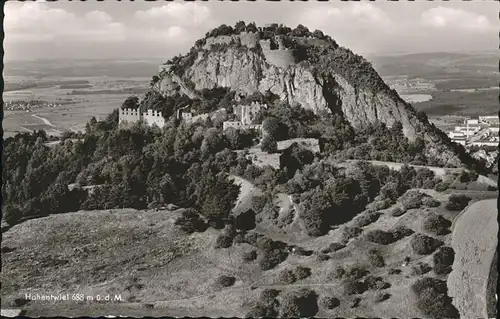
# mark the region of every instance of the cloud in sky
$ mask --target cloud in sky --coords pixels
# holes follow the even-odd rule
[[[394,26],[393,21],[384,11],[370,3],[356,2],[342,8],[332,7],[326,9],[323,7],[317,7],[306,10],[300,17],[300,22],[312,28],[338,30],[352,29],[350,30],[381,29],[390,32]]]
[[[421,16],[421,21],[424,26],[442,29],[447,29],[445,28],[456,30],[481,33],[494,31],[494,26],[490,22],[486,16],[471,12],[466,11],[461,9],[445,7],[438,7],[429,9],[423,12]]]
[[[19,5],[7,5],[4,23],[7,36],[6,42],[27,42],[31,43],[53,41],[76,42],[118,42],[153,39],[159,40],[163,39],[176,42],[192,42],[205,33],[210,28],[216,26],[209,8],[203,5],[195,3],[170,3],[143,11],[136,11],[129,24],[117,21],[108,13],[97,10],[78,15],[45,3],[34,3],[30,2]]]
[[[212,2],[126,3],[72,3],[16,2],[8,1],[5,6],[5,16],[4,25],[6,33],[4,47],[8,58],[71,56],[124,56],[139,57],[158,56],[165,57],[184,52],[192,46],[193,42],[221,23],[232,24],[239,20],[252,21],[282,21],[293,27],[300,23],[313,30],[320,29],[338,41],[340,45],[346,46],[359,53],[398,50],[439,50],[495,47],[490,44],[498,40],[493,18],[488,19],[488,5],[453,3],[437,6],[431,3],[387,3],[377,2],[309,3],[305,4],[284,2],[279,4],[260,3],[256,5]]]
[[[139,38],[146,28],[148,37],[157,39],[162,38],[180,44],[192,43],[195,40],[201,37],[210,29],[216,27],[218,23],[213,18],[211,10],[205,5],[197,3],[180,3],[174,2],[158,7],[154,7],[147,10],[134,12],[134,21],[137,25],[136,33]]]
[[[77,16],[72,13],[62,9],[50,7],[43,3],[26,2],[19,6],[6,6],[5,11],[4,25],[6,36],[5,42],[27,42],[31,43],[53,41],[77,42],[88,41],[100,42],[104,41],[108,42],[125,40],[126,36],[126,27],[121,23],[115,21],[108,13],[100,11],[95,11],[89,12],[81,16]]]

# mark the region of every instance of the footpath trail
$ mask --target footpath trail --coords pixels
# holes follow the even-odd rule
[[[491,288],[491,280],[495,279],[491,274],[491,268],[495,258],[497,243],[497,236],[498,228],[496,199],[479,201],[472,204],[461,213],[454,222],[451,245],[455,252],[455,258],[453,269],[448,278],[447,283],[450,295],[453,299],[453,303],[458,310],[461,318],[488,318],[488,304],[491,299],[490,295],[495,293]]]
[[[54,127],[54,125],[47,119],[35,114],[32,115],[32,116],[43,121],[44,123],[45,124],[49,126]]]

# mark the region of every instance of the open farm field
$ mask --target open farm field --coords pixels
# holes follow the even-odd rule
[[[4,123],[4,130],[7,136],[20,132],[37,129],[46,129],[48,133],[58,133],[53,130],[60,131],[70,130],[75,131],[83,130],[86,124],[92,116],[103,119],[116,108],[120,107],[124,100],[129,96],[133,95],[142,96],[148,84],[148,80],[144,78],[123,79],[117,78],[88,78],[88,82],[94,87],[87,89],[61,89],[59,85],[41,88],[32,88],[28,90],[13,91],[4,93],[4,101],[19,101],[40,100],[57,103],[61,105],[54,107],[34,108],[30,112],[22,111],[5,111]],[[43,124],[44,122],[33,117],[34,114],[47,119],[54,127],[45,127],[31,126],[35,124]]]
[[[468,92],[460,92],[438,91],[430,93],[433,98],[431,101],[411,104],[418,110],[425,111],[430,116],[454,115],[471,116],[479,116],[495,114],[498,112],[498,90],[484,90],[486,91]]]

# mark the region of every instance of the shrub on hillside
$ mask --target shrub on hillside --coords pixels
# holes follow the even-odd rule
[[[422,234],[417,234],[411,239],[410,244],[414,252],[421,255],[428,255],[432,253],[438,248],[444,244],[443,242],[439,240],[432,237],[426,236]]]
[[[326,261],[330,259],[330,256],[326,254],[321,253],[317,255],[317,260],[321,262],[322,261]]]
[[[261,270],[267,270],[271,269],[275,267],[282,262],[288,257],[288,253],[286,251],[286,245],[280,242],[276,242],[269,239],[266,239],[264,243],[258,246],[262,249],[263,253],[260,258],[259,263]]]
[[[331,243],[328,247],[330,250],[330,252],[335,252],[346,247],[345,245],[338,243]]]
[[[275,289],[264,289],[261,293],[259,299],[257,303],[247,315],[253,318],[260,317],[277,317],[278,313],[278,308],[279,304],[276,298],[279,295],[280,291]]]
[[[238,215],[235,220],[235,224],[236,228],[245,231],[251,230],[255,228],[256,226],[255,212],[251,209]]]
[[[232,276],[227,276],[223,275],[216,279],[216,284],[221,287],[228,287],[232,286],[236,282],[236,278]]]
[[[362,233],[362,229],[354,226],[355,227],[346,227],[344,228],[342,233],[341,240],[342,242],[346,242],[353,238],[357,237],[358,236]]]
[[[294,317],[311,317],[315,316],[319,309],[318,308],[317,295],[314,291],[307,289],[301,289],[297,291],[293,291],[288,293],[283,296],[281,305],[280,310],[280,316],[289,318]]]
[[[365,267],[354,264],[356,265],[352,265],[345,268],[345,273],[344,277],[350,279],[355,279],[353,280],[359,279],[363,277],[369,273],[369,272]]]
[[[256,250],[251,250],[253,251],[245,252],[243,253],[242,257],[243,261],[248,262],[255,260],[257,258],[257,254]]]
[[[447,246],[442,246],[433,256],[434,270],[436,274],[440,275],[442,274],[446,274],[451,273],[452,269],[451,267],[454,261],[455,254],[453,249],[452,248]]]
[[[337,298],[329,296],[324,296],[326,297],[321,298],[319,303],[322,308],[324,309],[328,309],[330,310],[335,308],[339,306],[340,304],[340,300]]]
[[[10,226],[11,226],[15,225],[20,222],[23,216],[22,212],[17,206],[6,204],[3,208],[2,213],[4,221]]]
[[[390,268],[388,271],[388,274],[391,275],[397,274],[401,274],[402,270],[401,272],[401,269],[394,268]]]
[[[454,194],[449,197],[449,200],[445,208],[451,211],[459,211],[464,209],[468,204],[471,199],[467,196],[462,194],[458,195]]]
[[[253,306],[249,312],[245,315],[245,318],[272,318],[277,317],[278,313],[278,312],[274,307],[267,305],[258,304],[254,306]]]
[[[341,266],[337,266],[330,272],[329,277],[335,279],[342,279],[346,273],[345,268]]]
[[[297,279],[297,280],[301,280],[311,276],[311,269],[307,267],[299,266],[296,269],[295,267],[294,273]]]
[[[414,232],[413,230],[403,225],[398,225],[397,227],[392,230],[392,234],[395,241],[403,239],[405,237],[411,236]]]
[[[372,230],[365,234],[364,239],[364,240],[372,242],[379,244],[386,245],[393,243],[395,240],[393,233],[380,230]]]
[[[369,274],[369,271],[364,267],[363,267],[356,264],[355,265],[351,265],[346,267],[340,266],[335,267],[331,272],[329,275],[330,278],[337,279],[348,279],[357,280]]]
[[[276,153],[278,149],[278,145],[276,139],[270,135],[266,135],[263,139],[261,143],[261,149],[263,152],[272,153]]]
[[[379,303],[387,300],[392,296],[389,293],[381,292],[379,292],[374,295],[374,302],[377,303]]]
[[[215,248],[228,248],[232,246],[233,242],[233,237],[229,236],[225,234],[222,234],[217,237],[215,245]]]
[[[194,209],[188,209],[183,212],[181,216],[177,218],[174,224],[180,228],[183,231],[187,233],[202,232],[207,229],[208,225]]]
[[[272,303],[275,299],[280,293],[280,291],[276,289],[272,289],[266,288],[268,289],[265,289],[261,292],[259,301],[260,301],[267,304]]]
[[[447,190],[450,186],[449,183],[443,182],[439,182],[434,188],[435,190],[439,192],[443,192]]]
[[[358,216],[354,219],[353,223],[354,227],[363,227],[368,225],[374,222],[379,218],[380,214],[381,213],[375,212],[370,212]]]
[[[268,203],[272,200],[269,196],[263,195],[259,196],[254,196],[252,199],[252,206],[253,210],[257,213],[261,213],[266,205]]]
[[[380,252],[374,249],[372,249],[368,252],[368,256],[370,264],[375,267],[383,267],[385,264],[383,256],[380,253]]]
[[[346,295],[355,295],[364,293],[367,289],[367,285],[362,281],[357,280],[353,279],[345,279],[342,284],[343,290]]]
[[[412,266],[411,270],[411,274],[414,275],[418,275],[416,276],[422,275],[427,273],[432,269],[427,263],[419,262],[417,264]]]
[[[427,195],[417,191],[409,191],[401,198],[403,207],[407,210],[420,208],[422,205],[423,200]]]
[[[425,219],[424,224],[424,229],[427,231],[432,233],[436,235],[444,235],[448,233],[449,232],[449,228],[452,224],[451,222],[440,215],[434,214],[432,213]]]
[[[406,213],[406,209],[399,207],[395,207],[395,208],[391,210],[391,216],[396,217],[398,217],[404,215]]]
[[[294,251],[292,252],[296,255],[301,256],[310,256],[314,253],[313,252],[312,250],[307,250],[301,247],[294,247]]]
[[[377,290],[381,290],[386,289],[390,287],[390,284],[386,282],[382,279],[382,277],[371,276],[367,276],[365,280],[364,279],[364,283],[367,289]]]
[[[253,231],[252,231],[247,233],[244,236],[244,242],[248,243],[250,245],[257,247],[257,241],[265,236],[261,234]]]
[[[284,269],[286,270],[281,271],[279,275],[278,276],[278,282],[284,284],[290,284],[294,283],[297,279],[294,272],[293,271],[289,269]]]
[[[417,302],[417,307],[427,316],[437,318],[459,318],[459,314],[456,308],[453,306],[451,298],[447,294],[447,289],[446,282],[438,279],[426,277],[418,280],[410,287],[416,296]]]
[[[442,204],[441,203],[435,199],[431,197],[424,197],[422,201],[423,205],[424,205],[431,208],[438,207]]]

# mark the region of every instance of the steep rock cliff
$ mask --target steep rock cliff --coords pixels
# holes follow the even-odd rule
[[[446,166],[461,166],[460,156],[447,138],[425,120],[419,119],[415,110],[398,96],[396,92],[387,87],[369,64],[363,60],[363,71],[352,72],[349,67],[355,65],[360,57],[345,49],[333,46],[319,48],[311,46],[306,49],[316,54],[316,58],[304,58],[300,61],[292,61],[287,69],[271,64],[278,56],[268,57],[275,52],[248,48],[240,43],[231,46],[226,43],[215,49],[199,49],[192,64],[185,68],[182,78],[191,82],[195,90],[210,89],[217,87],[226,87],[239,93],[247,95],[257,91],[263,93],[268,90],[292,104],[299,103],[304,107],[317,113],[324,111],[342,113],[354,128],[360,128],[370,123],[382,122],[391,127],[395,121],[402,122],[404,135],[413,140],[420,135],[426,142],[426,156],[438,155]]]

